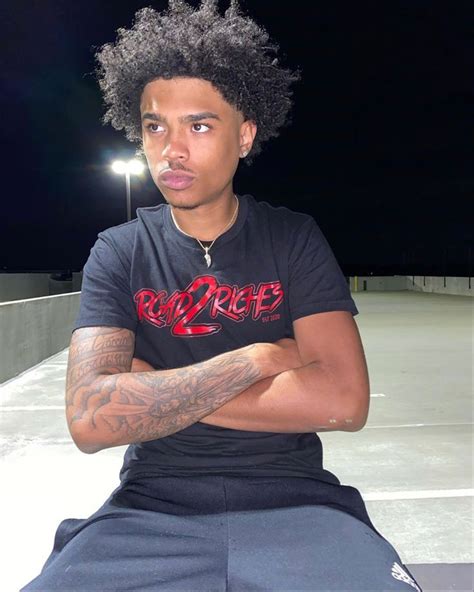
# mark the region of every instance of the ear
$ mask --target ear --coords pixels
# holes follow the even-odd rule
[[[256,135],[257,131],[257,126],[255,122],[251,120],[246,120],[241,124],[240,129],[240,134],[239,138],[240,144],[240,157],[245,157],[250,151],[252,147],[254,139]]]

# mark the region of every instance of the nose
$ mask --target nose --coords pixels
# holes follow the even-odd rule
[[[172,135],[170,134],[164,146],[162,151],[162,155],[163,159],[172,160],[186,160],[189,155],[189,151],[186,143],[181,136],[179,136],[176,134]]]

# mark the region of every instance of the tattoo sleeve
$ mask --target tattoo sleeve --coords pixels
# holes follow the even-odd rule
[[[207,416],[256,382],[264,377],[249,353],[251,346],[222,354],[206,361],[183,368],[144,372],[130,372],[135,342],[134,333],[127,329],[108,327],[87,327],[78,329],[73,333],[69,353],[66,389],[66,412],[69,429],[78,447],[85,452],[95,452],[104,448],[161,438],[179,431]]]

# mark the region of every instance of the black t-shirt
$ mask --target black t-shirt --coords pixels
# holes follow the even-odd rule
[[[294,337],[292,323],[296,319],[319,312],[343,310],[358,314],[346,280],[325,237],[311,216],[257,201],[249,194],[239,196],[239,213],[233,226],[218,238],[210,250],[212,265],[208,268],[198,241],[180,232],[174,224],[167,204],[137,209],[137,219],[100,232],[84,268],[80,309],[74,328],[103,325],[131,329],[137,337],[134,356],[149,362],[156,370],[183,367],[256,342],[273,342],[284,337]],[[323,468],[322,442],[316,433],[276,433],[233,430],[198,422],[165,438],[130,445],[126,451],[120,476],[122,485],[141,478],[216,475],[266,477],[307,477],[333,486],[341,484],[336,476]]]

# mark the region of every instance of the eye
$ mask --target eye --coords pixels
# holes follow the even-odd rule
[[[212,127],[206,124],[200,123],[194,123],[193,126],[194,127],[198,126],[201,127],[203,126],[209,129]],[[202,133],[201,131],[197,130],[198,133]],[[205,129],[204,131],[206,131]]]
[[[146,127],[150,132],[154,133],[158,130],[151,129],[153,125],[154,126],[159,126],[159,124],[155,123],[149,123],[151,124],[147,124]]]

